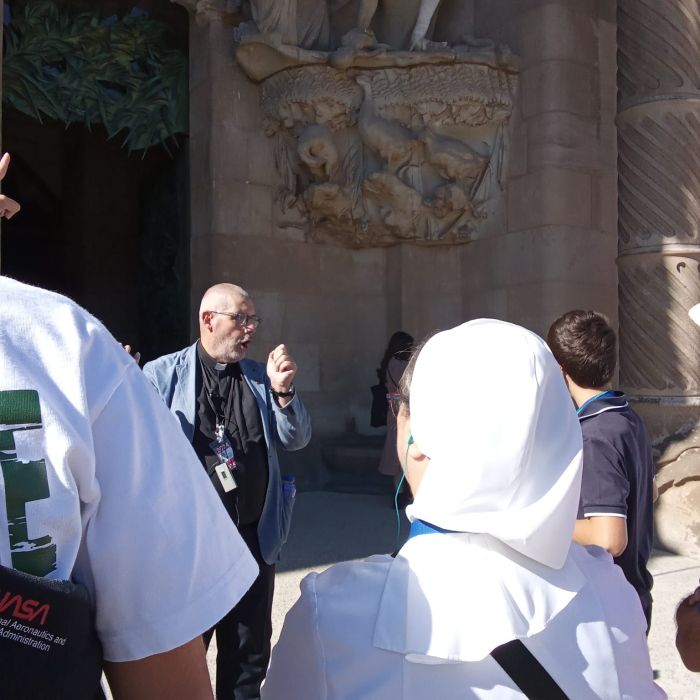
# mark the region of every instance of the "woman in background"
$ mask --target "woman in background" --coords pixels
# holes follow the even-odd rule
[[[397,331],[391,337],[377,372],[379,382],[385,384],[388,395],[397,395],[399,383],[412,353],[414,340],[412,336],[402,331]],[[390,401],[387,401],[386,434],[383,450],[378,467],[379,473],[393,477],[394,492],[401,479],[402,472],[401,465],[396,452],[396,418],[390,408]],[[396,495],[399,508],[405,507],[410,498],[408,494],[408,489],[405,485],[400,494]]]

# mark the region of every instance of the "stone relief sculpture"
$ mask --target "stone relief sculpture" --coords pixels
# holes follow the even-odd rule
[[[193,16],[199,24],[205,24],[212,21],[219,20],[226,20],[232,23],[237,19],[240,21],[239,11],[241,6],[239,0],[169,0],[173,3],[181,5]]]
[[[441,0],[383,0],[386,8],[402,8],[393,40],[389,29],[375,38],[369,27],[380,3],[376,0],[331,0],[249,0],[251,21],[239,27],[237,59],[250,78],[261,83],[266,134],[275,140],[275,162],[281,182],[278,200],[278,225],[305,229],[308,240],[355,247],[388,245],[406,240],[436,244],[472,240],[486,211],[484,204],[499,190],[507,142],[507,132],[517,81],[517,66],[509,51],[489,41],[464,37],[452,46],[432,41],[430,29]],[[335,20],[341,11],[354,16],[355,27],[340,26]]]
[[[278,36],[283,44],[295,46],[306,49],[319,48],[324,49],[329,47],[330,37],[329,15],[326,3],[318,0],[252,0],[249,4],[251,17],[259,33]]]
[[[339,165],[338,153],[333,140],[332,134],[328,128],[322,125],[312,125],[307,127],[299,134],[297,151],[300,159],[308,169],[314,179],[328,180],[337,172]]]
[[[365,145],[382,159],[390,172],[396,173],[411,162],[417,150],[419,143],[413,136],[412,132],[399,123],[386,119],[379,114],[372,96],[371,79],[366,75],[359,75],[355,81],[362,87],[364,98],[358,114],[357,124],[360,136]]]
[[[409,50],[426,50],[433,46],[439,46],[427,40],[426,37],[432,21],[439,6],[443,0],[421,0],[416,21],[411,36]],[[370,26],[378,7],[379,0],[361,0],[359,7],[357,25],[357,29],[366,33],[370,31]]]
[[[434,166],[443,179],[452,181],[459,180],[473,180],[479,177],[483,171],[486,164],[486,159],[471,148],[465,143],[457,139],[440,136],[430,131],[430,129],[425,129],[420,136],[425,147],[426,161]]]
[[[244,7],[253,23],[243,28],[243,32],[279,36],[283,44],[309,49],[328,49],[330,26],[335,16],[344,11],[354,16],[354,23],[350,30],[341,35],[341,43],[359,48],[369,48],[377,42],[372,27],[380,0],[239,0],[234,4]],[[413,21],[409,40],[396,45],[393,41],[386,42],[394,49],[425,50],[435,45],[426,38],[437,11],[443,0],[383,0],[382,5],[389,8],[387,14],[392,15],[392,24],[397,24],[398,32],[386,32],[395,35],[402,33],[406,20]],[[209,0],[172,0],[192,5]]]

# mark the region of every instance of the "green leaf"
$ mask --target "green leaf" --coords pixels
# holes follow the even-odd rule
[[[43,115],[69,123],[80,121],[88,127],[98,122],[104,125],[110,138],[125,131],[124,146],[131,150],[144,150],[160,142],[167,151],[166,141],[176,134],[186,130],[188,115],[188,68],[186,56],[168,45],[168,27],[163,23],[144,17],[124,17],[111,26],[102,25],[98,12],[71,13],[69,6],[58,5],[52,0],[34,0],[26,3],[5,29],[5,52],[3,70],[3,101],[41,121]]]

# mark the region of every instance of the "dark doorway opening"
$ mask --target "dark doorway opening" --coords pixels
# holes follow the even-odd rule
[[[105,323],[116,338],[139,349],[146,360],[185,345],[189,336],[189,210],[188,141],[184,134],[168,142],[168,150],[159,145],[130,153],[122,145],[122,134],[110,139],[105,128],[98,124],[65,126],[63,122],[42,118],[42,122],[4,104],[2,119],[2,146],[12,154],[12,164],[2,190],[22,203],[23,209],[4,229],[1,241],[0,262],[2,274],[54,290],[71,297]],[[139,8],[167,23],[177,48],[187,50],[188,16],[184,9],[162,0],[139,2]],[[128,13],[134,4],[118,0],[100,4],[100,15]],[[85,7],[77,3],[63,2],[65,6]]]

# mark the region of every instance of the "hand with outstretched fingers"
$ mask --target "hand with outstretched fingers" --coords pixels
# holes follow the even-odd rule
[[[14,200],[4,195],[0,194],[0,218],[7,218],[8,220],[14,216],[21,208],[20,204]],[[5,153],[0,160],[0,180],[4,179],[10,164],[10,157],[9,153]]]
[[[132,357],[138,365],[141,357],[140,352],[133,350],[129,344],[122,344],[122,346],[127,353]]]

